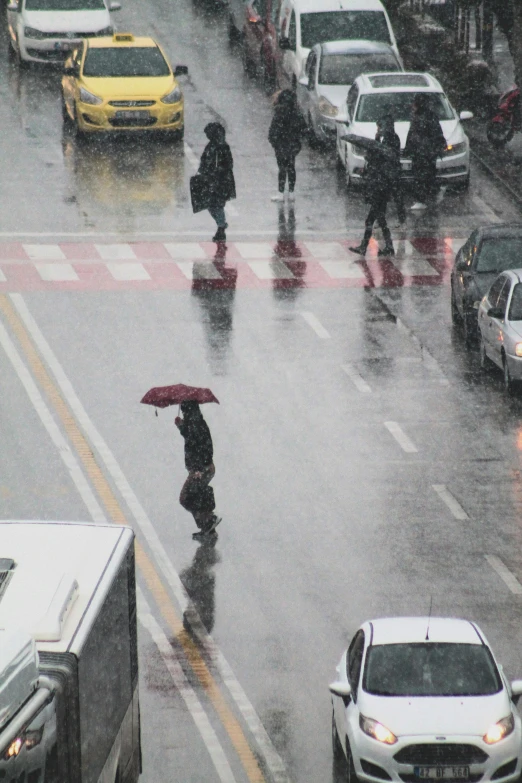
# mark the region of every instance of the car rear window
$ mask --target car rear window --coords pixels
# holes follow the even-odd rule
[[[370,122],[375,123],[385,115],[390,114],[396,122],[411,121],[411,108],[415,92],[387,92],[382,93],[362,95],[357,108],[356,120],[360,122]],[[455,115],[451,106],[443,93],[426,93],[430,107],[440,121],[455,119]]]
[[[84,64],[83,75],[87,77],[153,77],[168,76],[170,72],[169,66],[158,47],[110,47],[96,48],[88,48]]]
[[[434,643],[422,643],[377,645],[369,648],[366,659],[363,681],[364,690],[372,694],[384,696],[480,696],[489,695],[499,692],[502,686],[499,674],[490,652],[486,646],[478,644]]]
[[[107,10],[103,0],[26,0],[25,9],[33,11],[72,11],[95,10]]]
[[[501,237],[497,238],[484,239],[481,244],[477,255],[476,272],[481,273],[500,273],[504,271],[522,267],[522,237]]]
[[[315,44],[343,40],[365,40],[391,43],[390,35],[385,15],[382,11],[330,11],[300,14],[301,32],[301,45],[306,48],[312,48]]]
[[[391,54],[334,54],[332,55],[324,55],[321,60],[319,76],[319,83],[326,85],[351,85],[359,74],[379,71],[400,71],[400,66],[396,58]]]

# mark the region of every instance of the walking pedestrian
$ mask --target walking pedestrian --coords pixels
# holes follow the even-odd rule
[[[412,105],[412,118],[405,148],[405,156],[411,157],[414,195],[417,200],[412,206],[411,210],[423,210],[427,208],[428,202],[441,201],[445,190],[439,191],[436,176],[436,161],[446,148],[446,141],[439,120],[430,106],[428,94],[418,92],[414,97]]]
[[[209,141],[202,154],[198,172],[206,181],[210,196],[208,210],[216,222],[217,230],[213,238],[216,242],[225,241],[227,224],[224,209],[226,202],[236,197],[235,183],[233,171],[233,160],[230,148],[225,139],[225,129],[220,122],[211,122],[206,125],[204,132]]]
[[[386,219],[387,204],[392,193],[393,187],[393,153],[383,142],[377,140],[367,151],[365,167],[363,174],[365,199],[371,207],[365,222],[365,231],[363,239],[359,246],[348,248],[354,253],[364,256],[370,239],[372,235],[374,223],[377,222],[382,232],[385,243],[385,247],[377,252],[379,256],[391,256],[395,254],[389,228]],[[378,135],[382,135],[379,130],[385,127],[384,123],[378,122]]]
[[[176,417],[175,423],[184,439],[185,465],[189,473],[181,491],[179,501],[184,508],[191,512],[199,529],[192,537],[199,537],[212,533],[222,520],[214,512],[215,505],[213,489],[208,486],[215,474],[215,467],[213,461],[213,445],[210,431],[197,402],[189,401],[181,403],[181,411],[184,418]]]
[[[389,168],[391,183],[391,194],[396,206],[398,223],[396,228],[403,228],[406,221],[406,211],[404,201],[404,192],[402,180],[401,151],[401,144],[399,136],[395,131],[393,118],[390,114],[386,114],[377,125],[377,132],[376,139],[389,148],[393,153],[393,157],[385,162]]]
[[[306,128],[306,124],[298,106],[295,92],[289,89],[284,89],[279,95],[275,107],[274,114],[269,130],[268,139],[274,150],[278,167],[278,193],[272,197],[272,201],[283,202],[286,181],[288,178],[288,199],[292,202],[295,198],[294,192],[296,180],[295,159],[301,148],[301,138]]]

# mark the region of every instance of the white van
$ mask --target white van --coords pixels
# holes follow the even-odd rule
[[[279,20],[279,29],[280,33],[279,46],[283,53],[280,71],[280,78],[282,82],[288,81],[292,87],[296,87],[298,80],[304,76],[305,66],[309,52],[315,44],[343,40],[364,40],[381,42],[390,45],[399,57],[397,45],[390,21],[386,11],[380,0],[283,0]]]

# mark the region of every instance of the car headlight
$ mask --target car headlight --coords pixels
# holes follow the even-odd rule
[[[99,105],[103,103],[103,99],[100,98],[82,87],[79,94],[80,100],[81,102],[92,105]]]
[[[41,31],[31,27],[27,26],[24,29],[24,35],[29,38],[38,39],[42,40],[46,37]]]
[[[462,142],[457,144],[448,144],[444,153],[444,157],[451,156],[461,154],[465,152],[467,148],[466,142]]]
[[[380,742],[390,745],[395,744],[398,740],[396,736],[388,729],[380,723],[370,718],[360,715],[359,721],[361,730],[367,735]]]
[[[518,357],[522,357],[522,343],[516,343],[515,348],[515,355]]]
[[[114,28],[112,26],[107,27],[97,31],[95,35],[98,37],[107,36],[112,36],[114,32]]]
[[[513,732],[514,728],[514,718],[512,713],[510,715],[502,719],[490,727],[482,739],[488,744],[494,744],[500,741]]]
[[[167,104],[174,104],[180,102],[182,99],[182,92],[178,85],[175,88],[161,99],[161,102]]]
[[[339,109],[335,106],[327,99],[323,95],[318,102],[318,108],[320,113],[328,117],[335,117],[339,114]]]

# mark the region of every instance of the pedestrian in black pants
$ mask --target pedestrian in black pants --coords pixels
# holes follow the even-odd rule
[[[270,127],[268,137],[270,144],[274,147],[278,169],[278,193],[272,197],[272,201],[283,201],[286,181],[288,178],[288,197],[291,202],[295,197],[294,192],[296,180],[295,159],[301,148],[301,138],[306,129],[306,124],[298,107],[295,92],[286,88],[278,96],[272,121]]]
[[[397,228],[402,228],[406,221],[406,210],[404,200],[404,192],[402,180],[401,151],[401,144],[400,139],[394,128],[394,121],[392,116],[388,114],[383,117],[377,124],[377,132],[376,139],[393,151],[393,157],[386,164],[389,168],[392,185],[391,188],[391,195],[396,205],[398,222]]]
[[[209,141],[202,154],[198,171],[201,176],[205,178],[210,196],[208,210],[216,222],[217,230],[213,238],[215,242],[225,241],[227,224],[224,209],[226,202],[236,197],[235,183],[233,171],[233,160],[230,148],[225,139],[225,129],[221,123],[211,122],[203,129]]]
[[[411,157],[414,195],[417,200],[412,206],[412,210],[426,210],[429,201],[440,200],[443,196],[443,191],[439,194],[436,163],[438,157],[442,155],[447,145],[440,123],[435,113],[430,107],[430,96],[425,93],[418,93],[414,97],[412,105],[412,118],[404,152],[405,156]]]
[[[213,489],[208,486],[215,474],[215,467],[213,461],[213,444],[208,426],[203,417],[198,403],[193,401],[181,402],[181,411],[184,418],[176,417],[175,423],[184,439],[185,465],[188,471],[188,476],[182,488],[179,499],[182,506],[187,510],[191,512],[199,529],[192,537],[198,537],[212,533],[220,522],[220,518],[213,513],[215,506]]]
[[[364,179],[365,199],[371,206],[365,222],[365,231],[363,239],[359,246],[348,248],[354,253],[364,256],[373,232],[373,227],[376,221],[381,229],[385,242],[385,247],[377,252],[379,256],[391,256],[395,254],[390,231],[387,224],[386,217],[387,204],[392,193],[393,185],[393,152],[380,141],[376,140],[367,150],[365,167],[363,175]],[[379,122],[378,127],[384,127]]]

